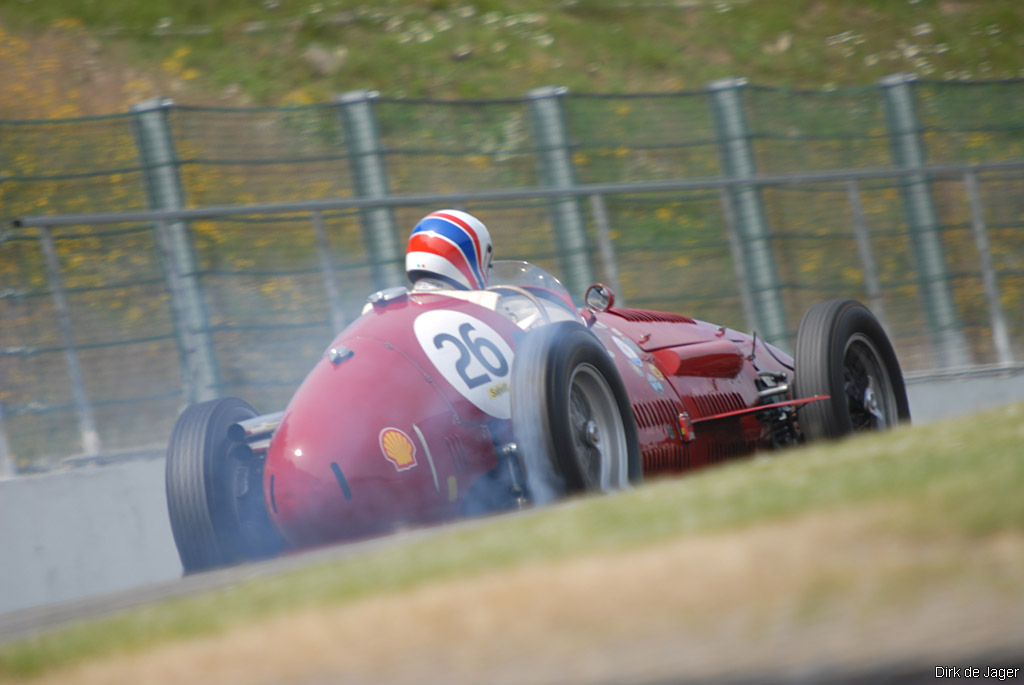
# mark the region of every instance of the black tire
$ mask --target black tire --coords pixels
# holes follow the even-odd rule
[[[262,485],[262,462],[254,458],[245,445],[231,440],[227,431],[232,424],[258,415],[251,406],[238,398],[223,398],[189,406],[178,419],[171,435],[167,453],[165,478],[168,508],[173,536],[186,574],[246,561],[274,556],[281,548],[281,541],[267,514]]]
[[[511,377],[511,415],[514,434],[530,498],[536,504],[544,504],[573,493],[616,490],[641,480],[637,433],[631,405],[623,382],[607,351],[592,333],[576,322],[557,322],[525,334],[516,350]]]
[[[911,419],[904,381],[895,352],[879,321],[863,304],[851,299],[836,299],[815,304],[805,314],[798,329],[794,359],[795,365],[794,392],[799,399],[819,395],[829,395],[831,399],[807,404],[798,411],[799,427],[807,439],[837,438],[855,432],[870,430],[884,430]]]

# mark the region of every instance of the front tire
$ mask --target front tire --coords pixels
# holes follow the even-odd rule
[[[258,415],[250,405],[238,398],[223,398],[189,406],[179,418],[172,432],[168,447],[165,474],[168,508],[173,536],[186,574],[246,561],[274,556],[281,549],[281,541],[267,514],[262,487],[262,462],[254,458],[246,445],[229,439],[228,430],[232,424]]]
[[[879,321],[863,304],[851,299],[837,299],[819,303],[809,308],[801,321],[796,340],[794,392],[800,398],[829,394],[828,400],[809,403],[801,408],[798,415],[801,432],[809,439],[836,438],[855,432],[887,429],[911,419],[903,376],[894,350]]]
[[[637,431],[627,392],[615,366],[604,347],[587,329],[575,322],[557,322],[528,333],[517,348],[511,375],[512,424],[529,494],[534,504],[544,504],[574,493],[618,490],[641,478]]]

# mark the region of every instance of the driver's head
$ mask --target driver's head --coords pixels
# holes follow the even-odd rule
[[[414,283],[423,278],[439,279],[458,289],[481,289],[486,287],[493,254],[493,247],[488,230],[482,222],[468,213],[452,209],[446,209],[431,213],[420,220],[413,230],[408,243],[406,257],[406,269],[409,279]]]

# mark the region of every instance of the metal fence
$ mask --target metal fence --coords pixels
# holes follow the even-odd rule
[[[873,88],[837,91],[787,91],[722,80],[699,92],[599,97],[543,88],[518,99],[479,101],[392,100],[364,92],[346,94],[333,103],[303,108],[226,110],[147,102],[120,116],[45,122],[0,122],[0,198],[5,216],[22,220],[0,235],[0,470],[44,469],[66,454],[102,455],[161,446],[182,404],[217,395],[240,394],[265,411],[280,408],[334,332],[357,314],[368,291],[403,282],[402,255],[406,233],[421,215],[442,205],[462,206],[481,216],[493,232],[499,257],[530,259],[560,274],[577,297],[591,280],[608,281],[631,305],[668,309],[758,332],[783,346],[790,345],[802,312],[814,301],[843,294],[862,298],[883,318],[908,372],[1020,362],[1024,345],[1024,82],[932,84],[894,76]]]

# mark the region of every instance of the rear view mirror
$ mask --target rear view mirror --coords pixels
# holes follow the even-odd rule
[[[614,304],[614,293],[605,285],[598,283],[590,286],[586,292],[584,299],[586,305],[591,309],[595,311],[608,311]]]

